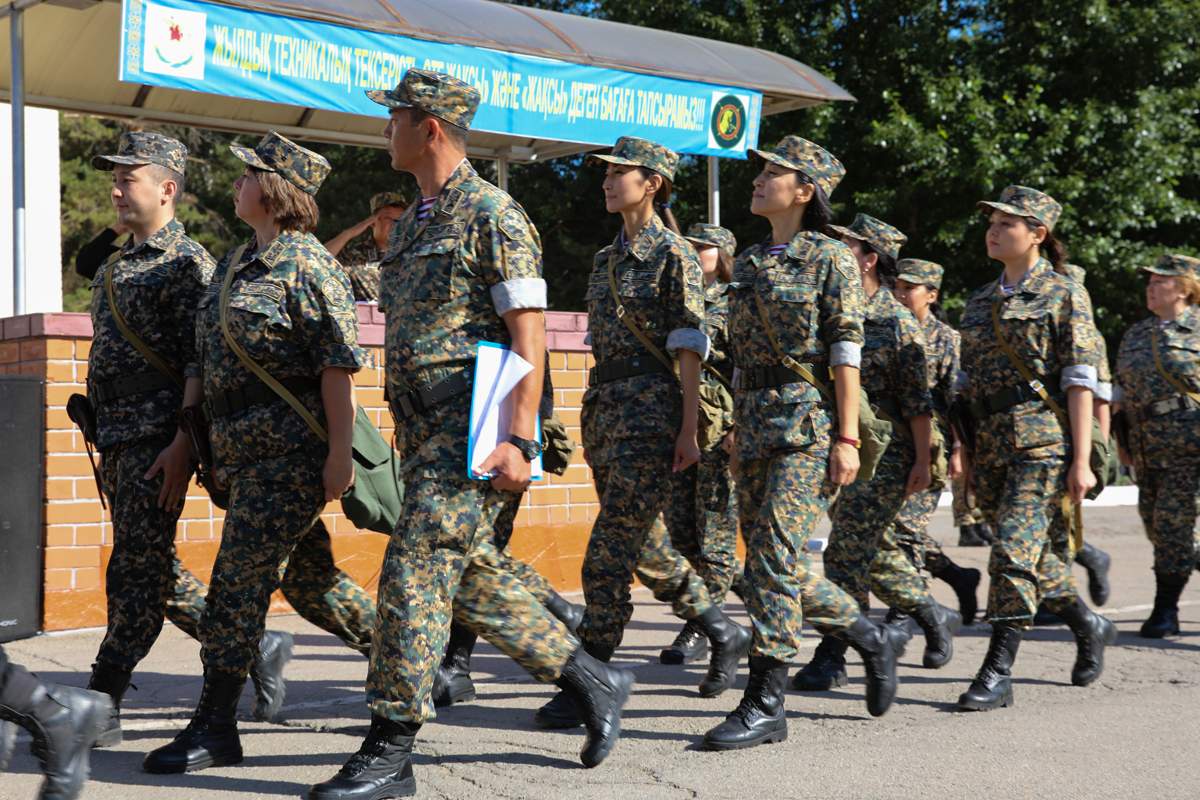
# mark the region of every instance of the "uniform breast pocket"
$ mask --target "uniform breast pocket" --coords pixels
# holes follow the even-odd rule
[[[642,299],[650,299],[656,297],[658,292],[657,279],[657,273],[653,271],[630,270],[621,275],[618,284],[618,291],[621,298]]]
[[[463,270],[460,260],[457,238],[441,238],[417,242],[406,255],[412,266],[406,267],[408,281],[403,296],[394,298],[398,303],[408,299],[419,300],[449,300],[455,293],[454,284],[456,274]]]
[[[241,284],[229,298],[229,314],[231,327],[239,327],[247,333],[287,330],[292,329],[292,322],[282,305],[284,294],[282,287],[271,284]]]
[[[1180,340],[1169,337],[1160,350],[1160,357],[1168,374],[1178,382],[1183,384],[1193,391],[1200,387],[1200,341],[1186,340]]]

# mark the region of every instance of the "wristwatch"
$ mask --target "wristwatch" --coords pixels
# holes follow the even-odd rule
[[[539,441],[527,439],[514,435],[510,435],[509,442],[518,448],[526,461],[531,462],[543,453],[543,444]]]

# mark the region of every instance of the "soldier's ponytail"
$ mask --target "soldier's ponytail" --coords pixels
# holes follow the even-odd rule
[[[673,189],[672,182],[660,174],[645,167],[638,167],[646,179],[653,175],[658,175],[662,179],[662,183],[653,200],[655,210],[668,228],[681,237],[683,233],[671,209],[671,200]]]
[[[1055,271],[1061,274],[1066,274],[1066,267],[1068,263],[1069,253],[1065,243],[1056,238],[1052,231],[1047,228],[1046,236],[1040,246],[1041,253],[1051,264]],[[1030,230],[1035,230],[1040,227],[1045,227],[1043,223],[1031,218],[1023,218]]]

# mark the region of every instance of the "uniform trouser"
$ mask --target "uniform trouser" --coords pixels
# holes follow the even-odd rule
[[[857,482],[843,488],[831,511],[832,527],[824,558],[826,576],[847,591],[863,609],[867,609],[871,590],[888,606],[907,613],[914,610],[929,597],[927,584],[897,539],[896,519],[905,500],[904,490],[914,459],[912,448],[902,441],[894,441],[884,454],[871,481],[867,483]]]
[[[907,555],[917,570],[925,569],[935,575],[950,564],[942,551],[940,544],[927,533],[930,520],[938,505],[942,490],[934,489],[911,495],[905,499],[895,522],[897,543]]]
[[[996,535],[989,562],[990,583],[987,616],[989,622],[1007,621],[1026,627],[1031,625],[1040,600],[1044,598],[1049,609],[1057,612],[1076,602],[1078,592],[1070,572],[1070,544],[1065,524],[1054,530],[1054,516],[1061,513],[1061,503],[1065,492],[1066,460],[1060,456],[1029,458],[1018,451],[1012,454],[1001,453],[974,463],[974,481],[977,498]]]
[[[232,481],[230,505],[226,515],[221,542],[200,623],[201,655],[205,668],[245,678],[258,651],[272,592],[279,587],[304,618],[344,639],[349,646],[367,653],[371,643],[373,611],[370,597],[334,564],[328,531],[318,517],[325,503],[320,460],[299,460],[294,469],[272,480],[252,473]]]
[[[515,576],[538,601],[544,604],[554,596],[555,591],[548,581],[531,566],[509,554],[507,549],[512,537],[515,519],[525,494],[503,493],[503,505],[496,519],[493,544],[508,571]]]
[[[668,534],[660,516],[670,501],[671,452],[601,462],[593,454],[592,467],[595,484],[600,501],[600,510],[592,529],[582,568],[582,579],[586,608],[578,633],[581,640],[590,647],[611,651],[620,645],[625,627],[632,616],[631,586],[635,574],[659,601],[671,603],[675,614],[684,619],[694,619],[713,606],[702,579],[670,544]]]
[[[976,503],[970,502],[974,499],[965,486],[965,478],[961,477],[951,481],[952,503],[952,510],[955,527],[961,527],[972,524],[978,524],[983,522],[984,518]]]
[[[1169,469],[1144,469],[1138,476],[1139,497],[1138,510],[1154,552],[1154,570],[1157,575],[1186,579],[1197,565],[1197,556],[1200,551],[1200,533],[1196,529],[1197,518],[1200,513],[1200,464],[1184,462]]]
[[[813,570],[805,547],[835,492],[827,477],[827,459],[796,450],[759,459],[742,459],[738,480],[738,503],[742,534],[746,542],[745,592],[747,610],[755,628],[751,654],[790,662],[798,652],[804,617],[824,635],[849,628],[861,614],[857,602],[840,587]]]
[[[736,492],[730,472],[728,454],[719,446],[702,453],[700,463],[671,477],[671,497],[663,516],[673,546],[691,565],[704,582],[712,602],[721,605],[740,569],[736,554],[737,532],[737,515]]]
[[[405,476],[406,494],[396,530],[391,535],[381,575],[375,639],[366,686],[371,713],[396,721],[421,723],[435,716],[431,695],[434,674],[445,652],[451,619],[478,634],[542,682],[555,681],[579,644],[509,570],[493,542],[497,517],[512,495],[494,489],[489,482],[467,479],[459,463],[420,466]]]

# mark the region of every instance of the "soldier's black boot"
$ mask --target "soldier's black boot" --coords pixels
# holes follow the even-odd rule
[[[997,538],[995,533],[987,522],[982,522],[977,525],[977,533],[986,546],[990,546],[996,542]]]
[[[1116,642],[1118,632],[1114,624],[1106,618],[1091,611],[1080,598],[1076,598],[1075,602],[1058,611],[1074,635],[1077,647],[1077,657],[1071,673],[1071,680],[1074,685],[1082,687],[1090,684],[1100,677],[1103,670],[1105,647]]]
[[[1011,671],[1023,633],[1018,627],[994,623],[988,651],[978,673],[966,692],[959,697],[958,706],[959,710],[984,711],[1014,705],[1011,681]]]
[[[570,602],[557,593],[553,592],[544,602],[545,607],[570,630],[572,634],[576,633],[582,621],[584,612],[584,606]]]
[[[1077,552],[1075,560],[1085,568],[1088,574],[1088,585],[1089,595],[1093,603],[1097,606],[1103,606],[1107,603],[1110,596],[1111,588],[1109,577],[1111,558],[1107,553],[1089,543],[1085,543],[1083,547]]]
[[[124,695],[130,685],[131,671],[109,665],[102,662],[95,662],[87,689],[109,695],[111,702],[111,710],[109,718],[103,731],[95,743],[95,747],[107,747],[121,743],[123,738],[120,720],[120,706]]]
[[[597,766],[604,761],[620,739],[621,712],[628,699],[634,680],[632,671],[613,668],[593,657],[582,646],[572,654],[556,683],[572,700],[586,729],[585,742],[580,754],[581,763],[588,768]]]
[[[236,715],[238,700],[246,679],[206,670],[204,686],[198,706],[188,726],[176,736],[172,742],[147,754],[143,763],[144,771],[156,774],[165,774],[195,771],[214,766],[223,766],[242,763],[243,755],[237,728]]]
[[[546,729],[566,729],[578,727],[584,724],[581,713],[571,693],[565,691],[561,691],[535,713],[534,721],[537,726]],[[583,648],[592,658],[603,663],[610,661],[614,650],[596,645],[585,644]]]
[[[848,682],[846,668],[845,655],[848,645],[845,640],[831,635],[826,635],[821,640],[815,650],[812,658],[792,679],[791,688],[802,691],[827,691],[835,687],[845,686]]]
[[[475,688],[470,675],[470,660],[477,638],[473,632],[464,626],[452,622],[446,651],[442,662],[435,674],[432,696],[435,707],[441,708],[474,700],[476,696]]]
[[[897,661],[904,651],[907,639],[902,632],[890,625],[877,625],[861,614],[850,628],[840,631],[836,635],[846,640],[862,659],[865,672],[866,698],[869,714],[878,717],[886,713],[895,698],[898,688]]]
[[[709,750],[729,750],[746,748],[758,745],[785,741],[787,737],[787,723],[784,705],[787,663],[770,658],[753,656],[749,659],[750,675],[742,700],[733,712],[723,722],[706,733],[702,746]]]
[[[1041,627],[1045,627],[1056,626],[1064,624],[1064,620],[1057,614],[1050,610],[1045,601],[1039,604],[1033,620],[1034,626]]]
[[[0,718],[0,772],[7,770],[11,758],[15,743],[17,726],[13,722]]]
[[[972,523],[960,527],[958,546],[962,547],[973,546],[985,546],[989,543],[982,536],[980,532],[980,525]]]
[[[961,619],[964,624],[971,624],[974,620],[978,611],[977,598],[978,587],[981,581],[981,574],[978,569],[961,567],[948,558],[944,557],[944,566],[939,566],[936,571],[931,571],[933,577],[948,584],[954,591],[958,602]]]
[[[253,716],[257,721],[270,722],[275,720],[283,704],[286,694],[286,685],[283,675],[284,668],[292,657],[294,642],[292,635],[286,632],[266,631],[260,641],[259,650],[251,669],[250,675],[255,691],[256,701]]]
[[[938,669],[946,665],[953,658],[953,638],[961,628],[962,618],[957,612],[940,605],[930,596],[924,602],[913,610],[912,617],[923,632],[926,642],[923,657],[923,666],[929,669]]]
[[[32,750],[41,765],[45,778],[39,797],[45,800],[72,800],[77,797],[88,775],[90,750],[108,723],[112,700],[105,694],[76,688],[43,684],[21,668],[11,668],[6,676],[0,676],[3,686],[0,696],[0,718],[25,728],[31,735],[33,742]]]
[[[422,725],[418,723],[395,722],[379,716],[373,716],[369,733],[358,751],[349,759],[331,780],[310,787],[308,800],[371,800],[411,796],[416,793],[416,781],[413,773],[412,754],[416,735]]]
[[[883,623],[897,628],[905,634],[907,638],[911,639],[913,631],[914,620],[910,615],[896,608],[889,608]]]
[[[687,621],[670,646],[660,651],[660,664],[683,664],[703,660],[708,653],[708,641],[700,627],[693,621]]]
[[[735,681],[739,662],[748,654],[752,640],[751,632],[727,616],[720,607],[712,606],[693,620],[700,628],[710,642],[710,656],[708,672],[697,689],[702,697],[716,697],[728,689]]]
[[[1190,575],[1186,573],[1181,576],[1164,575],[1156,574],[1156,592],[1153,610],[1140,629],[1139,634],[1142,638],[1159,639],[1181,633],[1178,615],[1178,601]]]

